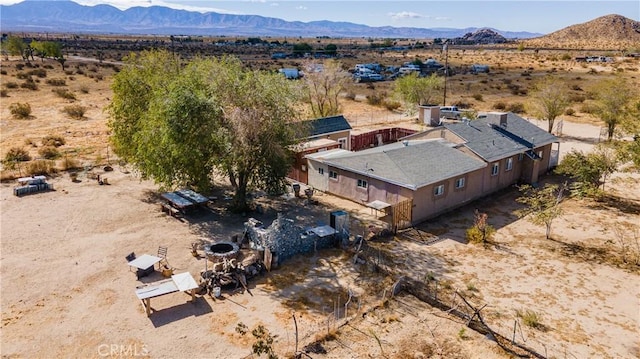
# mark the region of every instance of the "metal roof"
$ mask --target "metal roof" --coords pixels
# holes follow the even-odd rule
[[[348,130],[353,129],[343,115],[334,116],[321,118],[307,121],[310,125],[310,133],[309,137],[317,136],[336,132]]]

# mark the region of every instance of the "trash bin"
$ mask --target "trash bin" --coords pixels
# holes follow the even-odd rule
[[[300,195],[300,188],[301,188],[300,184],[296,183],[295,182],[292,186],[294,193],[295,197],[299,197]]]

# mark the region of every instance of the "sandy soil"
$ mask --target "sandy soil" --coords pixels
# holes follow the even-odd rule
[[[514,190],[508,190],[418,226],[422,233],[436,235],[442,240],[430,244],[401,236],[388,241],[371,241],[370,248],[393,248],[393,253],[384,260],[397,271],[388,277],[369,269],[368,265],[353,265],[351,253],[336,249],[300,256],[249,284],[250,293],[224,292],[222,298],[198,297],[193,305],[183,293],[170,294],[151,301],[155,311],[148,319],[133,292],[140,283],[126,265],[125,256],[130,252],[155,254],[159,245],[169,247],[168,261],[179,272],[189,271],[196,279],[206,264],[190,255],[191,242],[224,240],[241,233],[245,217],[226,213],[223,186],[215,209],[179,221],[160,212],[157,186],[116,165],[115,171],[104,173],[100,167],[79,174],[79,182],[72,182],[66,173],[51,179],[57,190],[18,198],[12,194],[13,182],[0,185],[0,279],[2,318],[0,352],[6,358],[81,357],[240,358],[250,355],[253,338],[234,331],[239,322],[251,329],[260,323],[277,335],[275,349],[281,357],[295,352],[294,316],[299,330],[299,348],[322,337],[336,338],[321,343],[328,354],[309,354],[315,358],[421,358],[508,358],[492,341],[466,327],[464,322],[404,294],[384,304],[393,283],[403,274],[420,279],[431,275],[440,285],[459,290],[477,306],[487,305],[482,312],[491,327],[510,338],[516,318],[520,323],[515,340],[549,357],[637,358],[640,354],[638,339],[639,270],[620,261],[619,228],[626,228],[626,241],[633,246],[630,235],[640,222],[640,176],[618,173],[607,189],[618,200],[605,202],[571,200],[564,202],[565,215],[553,224],[553,240],[544,240],[544,229],[512,214],[517,207]],[[21,145],[26,137],[40,138],[50,132],[65,133],[71,148],[91,148],[81,153],[105,153],[104,113],[96,106],[109,96],[107,84],[101,81],[78,101],[90,108],[86,120],[71,122],[59,113],[60,104],[45,91],[47,101],[34,107],[35,118],[26,123],[10,120],[3,102],[1,118],[3,153],[8,146]],[[319,194],[320,205],[311,206],[298,199],[260,198],[267,211],[257,217],[268,224],[280,211],[302,225],[328,223],[328,213],[336,208],[349,211],[354,233],[361,231],[357,226],[380,226],[369,209],[341,199]],[[380,110],[359,102],[345,101],[345,114],[357,129],[387,126],[422,128],[413,118]],[[587,150],[599,140],[600,128],[597,124],[563,122],[561,156],[572,149]],[[464,229],[471,224],[473,208],[482,208],[498,231],[494,243],[487,248],[464,242]],[[515,312],[530,310],[539,314],[543,329],[528,328]],[[335,320],[334,307],[343,307],[349,291],[356,296],[347,309],[350,321]],[[102,187],[89,177],[98,173],[108,178],[110,185]],[[18,94],[10,92],[10,102],[18,100]],[[161,279],[158,273],[143,282]]]

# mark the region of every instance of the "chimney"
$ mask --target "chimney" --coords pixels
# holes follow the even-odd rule
[[[501,113],[499,116],[500,122],[500,126],[504,128],[508,127],[507,126],[507,120],[508,114],[506,113]]]

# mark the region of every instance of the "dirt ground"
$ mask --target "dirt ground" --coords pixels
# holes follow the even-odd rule
[[[516,341],[553,358],[632,358],[640,356],[638,306],[640,300],[638,268],[620,261],[620,233],[633,252],[632,230],[640,223],[640,176],[621,172],[608,184],[611,201],[568,200],[564,203],[565,215],[553,223],[553,240],[544,240],[544,229],[514,215],[517,205],[513,188],[418,226],[420,232],[369,243],[371,250],[390,251],[382,263],[396,269],[389,276],[371,269],[369,263],[353,264],[353,250],[331,249],[299,256],[248,284],[250,292],[224,292],[222,298],[200,297],[192,304],[182,292],[151,300],[155,310],[148,319],[133,290],[140,284],[124,259],[129,252],[155,254],[159,246],[168,246],[168,261],[179,272],[189,272],[197,279],[206,262],[190,255],[191,242],[224,240],[241,233],[246,216],[228,214],[222,186],[214,209],[179,220],[160,212],[157,185],[141,179],[130,169],[114,164],[114,171],[105,173],[97,164],[106,162],[106,116],[102,109],[109,97],[108,81],[76,74],[71,86],[92,86],[77,101],[90,108],[84,120],[73,122],[60,113],[61,102],[47,91],[9,91],[9,98],[2,98],[2,151],[50,133],[65,134],[69,144],[62,148],[78,157],[85,168],[74,183],[64,171],[50,179],[56,190],[18,198],[12,194],[14,181],[4,181],[0,187],[0,279],[2,318],[0,352],[5,358],[78,357],[241,358],[251,355],[252,334],[242,336],[234,330],[240,322],[251,329],[261,324],[277,337],[274,346],[279,356],[292,355],[296,349],[294,314],[297,322],[299,349],[319,339],[326,354],[308,353],[314,358],[509,358],[494,342],[466,327],[464,321],[430,306],[405,293],[387,302],[393,283],[402,275],[438,282],[440,286],[463,293],[482,313],[489,326],[510,339],[517,319]],[[328,222],[330,210],[348,210],[354,235],[363,228],[382,226],[369,209],[332,196],[317,194],[319,205],[306,205],[302,199],[260,197],[266,213],[251,215],[269,224],[279,211],[305,227]],[[412,117],[379,110],[359,101],[345,101],[345,115],[357,129],[387,126],[422,128]],[[564,120],[560,156],[572,149],[587,150],[600,139],[600,123],[583,118]],[[482,208],[498,231],[494,242],[486,248],[465,243],[464,231],[471,223],[474,208]],[[24,123],[9,118],[6,103],[36,100],[39,93],[45,101],[34,106],[34,118]],[[516,311],[538,313],[541,326],[537,329],[526,326]],[[111,183],[101,187],[91,177],[99,173]],[[441,297],[441,301],[463,308],[461,302]],[[350,292],[353,296],[345,314],[344,306]],[[88,74],[92,65],[78,65]],[[440,239],[434,242],[422,240],[435,235]],[[143,282],[161,279],[158,273]]]

